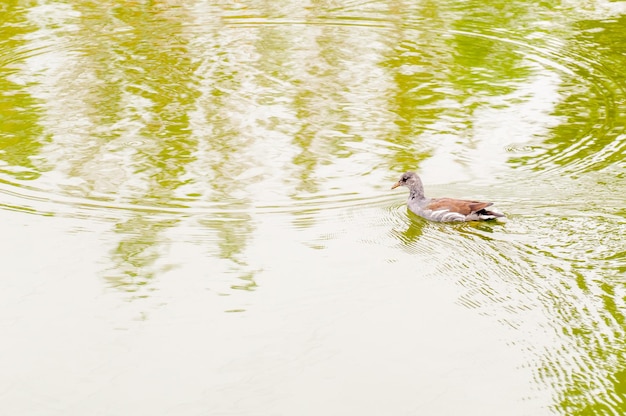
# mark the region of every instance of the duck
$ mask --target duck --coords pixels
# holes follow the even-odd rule
[[[400,178],[391,188],[392,189],[402,186],[409,188],[409,194],[407,205],[410,211],[428,220],[436,222],[460,222],[494,220],[504,217],[504,214],[494,211],[486,209],[494,203],[450,198],[429,198],[424,195],[424,190],[422,182],[419,176],[414,172],[405,172]]]

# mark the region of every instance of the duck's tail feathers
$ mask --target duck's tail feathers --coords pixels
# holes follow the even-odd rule
[[[480,219],[485,220],[489,220],[506,217],[505,216],[505,215],[501,213],[495,211],[491,211],[486,209],[482,209],[476,212]]]

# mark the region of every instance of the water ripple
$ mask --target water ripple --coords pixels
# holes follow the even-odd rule
[[[558,74],[562,89],[559,94],[577,96],[576,105],[566,110],[576,112],[580,109],[589,109],[591,104],[598,105],[585,127],[568,136],[564,142],[561,134],[540,144],[518,140],[501,146],[503,157],[510,159],[524,169],[535,169],[550,173],[579,174],[594,168],[621,160],[626,148],[626,142],[622,127],[614,127],[617,115],[622,110],[624,99],[624,84],[612,75],[611,69],[548,37],[542,38],[543,46],[534,45],[525,38],[516,39],[509,33],[477,27],[477,31],[453,30],[437,33],[444,39],[482,39],[498,43],[523,57],[529,65],[537,65],[544,71]],[[314,25],[344,25],[371,31],[378,37],[384,37],[389,29],[398,29],[398,22],[392,19],[357,16],[343,16],[334,14],[301,19],[232,15],[224,17],[226,23],[238,30],[253,30],[269,25],[301,26]],[[358,139],[338,142],[334,155],[341,158],[348,157],[355,161],[364,155],[363,166],[395,169],[388,164],[408,149],[406,145],[395,140],[387,140],[378,135],[364,140],[355,135],[364,134],[367,126],[353,121],[353,126],[347,126],[343,120],[343,129],[352,128],[353,132],[345,137]],[[127,197],[128,203],[104,204],[105,209],[136,209],[141,211],[184,212],[191,215],[216,209],[214,205],[205,206],[200,202],[173,197],[170,202],[159,201],[154,204],[143,204]],[[69,195],[54,195],[58,190],[41,188],[29,190],[22,182],[5,181],[5,186],[23,187],[23,199],[33,201],[55,201],[77,206],[97,207],[101,203],[116,199],[114,195],[82,199]],[[300,209],[315,203],[321,210],[368,202],[368,198],[345,196],[333,197],[331,193],[321,193],[303,204],[298,197],[274,207],[270,204],[251,202],[257,209],[281,212],[290,204]],[[31,57],[44,56],[48,53],[71,49],[72,42],[47,46],[44,38],[38,38],[36,44],[23,48],[22,56],[16,56],[9,60],[13,65]],[[369,119],[396,121],[391,114],[365,102],[348,103],[341,108],[348,114],[367,113]],[[136,135],[125,140],[125,145],[139,151],[150,146],[149,139]],[[271,81],[278,90],[292,88],[293,82],[280,77],[270,77]],[[413,45],[401,44],[398,50],[410,52],[424,47],[419,40]],[[578,90],[592,91],[596,94],[585,102],[580,101]],[[474,163],[481,154],[471,155],[465,152],[463,163]],[[309,158],[321,158],[323,151],[306,149]],[[444,128],[440,125],[432,137],[433,142],[441,139]],[[409,22],[403,22],[400,27],[408,32],[418,30]],[[20,191],[6,189],[2,191],[15,197]],[[144,96],[152,94],[148,89],[134,94]],[[441,100],[434,105],[442,109],[445,103]],[[69,54],[66,59],[77,60],[78,56]],[[262,74],[257,68],[251,68],[251,73]],[[398,71],[406,71],[408,67],[404,64]],[[443,91],[449,90],[447,85],[440,85]],[[338,134],[339,126],[329,134]],[[32,211],[33,206],[24,206],[25,210]],[[46,208],[43,212],[53,212],[54,208]],[[150,114],[139,115],[143,118],[151,117]],[[142,123],[133,128],[144,128]],[[378,122],[373,128],[381,129]],[[258,101],[253,96],[251,104]],[[453,128],[450,133],[455,134],[457,129]],[[357,169],[350,174],[359,174]],[[408,167],[416,165],[407,163]]]

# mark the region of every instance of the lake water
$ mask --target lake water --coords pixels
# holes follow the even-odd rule
[[[8,415],[508,415],[622,415],[626,413],[626,2],[384,1],[88,1],[42,1],[5,2],[0,7],[0,215],[2,225],[0,283],[0,413]],[[505,222],[445,224],[427,222],[406,210],[406,188],[389,188],[407,169],[420,173],[428,195],[490,200],[508,217]]]

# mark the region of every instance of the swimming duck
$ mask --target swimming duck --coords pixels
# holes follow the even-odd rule
[[[390,189],[402,186],[408,187],[410,192],[407,204],[409,209],[414,213],[428,220],[439,222],[471,221],[496,219],[505,215],[485,209],[494,204],[490,202],[484,202],[446,198],[429,198],[425,197],[422,183],[418,175],[413,172],[406,172],[400,178]]]

